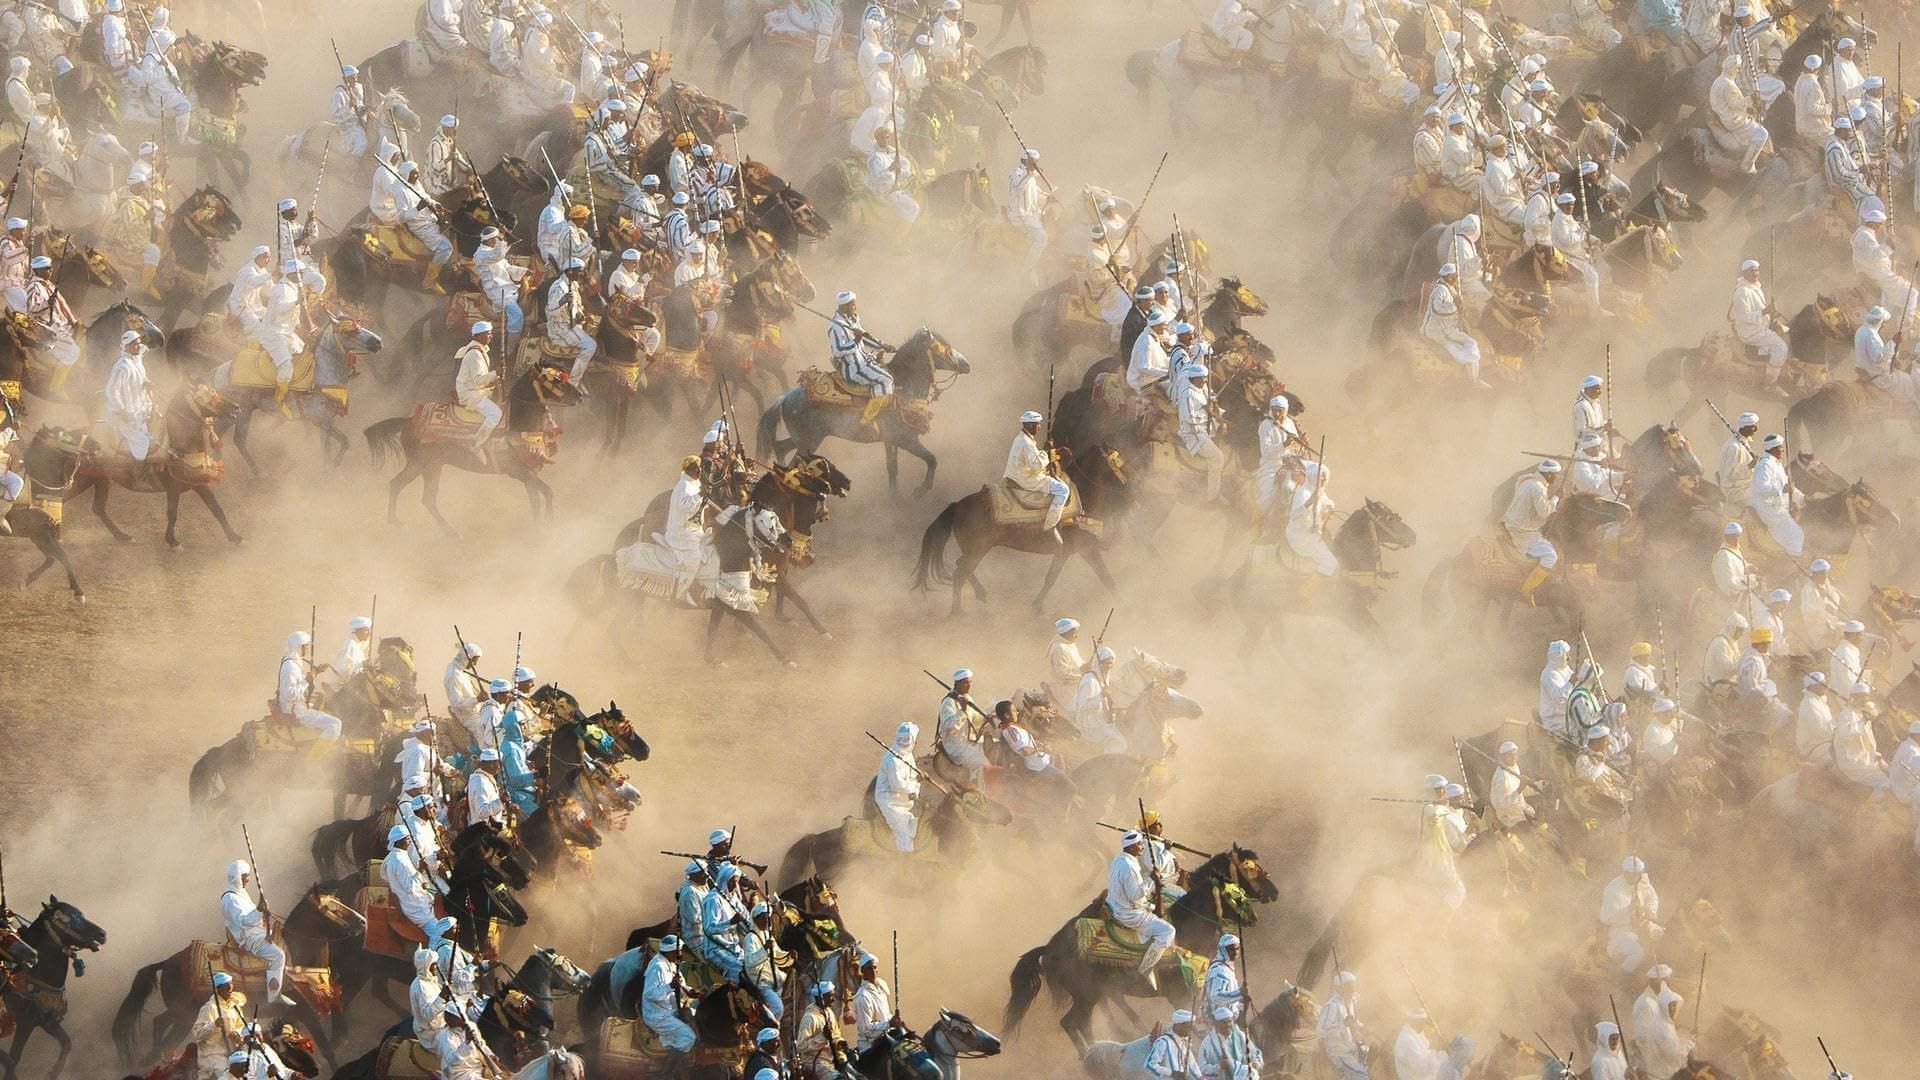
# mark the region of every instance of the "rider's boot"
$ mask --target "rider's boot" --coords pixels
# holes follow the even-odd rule
[[[273,404],[283,417],[290,419],[294,418],[292,412],[287,402],[290,390],[290,384],[286,382],[276,382]]]
[[[0,496],[0,535],[13,535],[13,530],[7,516],[14,504],[14,500]]]
[[[157,275],[158,267],[150,265],[143,265],[141,272],[141,287],[146,296],[157,300],[160,298],[154,288]]]
[[[441,263],[430,263],[423,281],[423,288],[427,291],[438,294],[444,294],[445,290],[439,283],[445,264]]]
[[[48,389],[49,394],[57,394],[70,376],[75,365],[56,365],[49,376]]]
[[[1536,565],[1523,582],[1520,588],[1520,596],[1530,604],[1535,603],[1534,595],[1549,576],[1549,572],[1546,568]]]

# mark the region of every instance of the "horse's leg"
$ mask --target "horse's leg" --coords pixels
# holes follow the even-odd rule
[[[59,1053],[48,1074],[48,1080],[56,1080],[62,1073],[72,1050],[72,1041],[60,1023],[56,1020],[45,1025],[44,1029],[59,1044]]]
[[[914,494],[925,495],[932,487],[937,467],[937,457],[924,445],[917,436],[911,436],[900,444],[900,448],[923,462],[926,466],[926,473],[922,483]]]
[[[93,491],[92,508],[96,516],[116,540],[123,542],[130,541],[132,537],[119,528],[107,515],[106,505],[111,482],[103,478],[93,481]]]
[[[783,576],[776,594],[780,599],[790,599],[817,633],[832,641],[833,636],[816,617],[811,608],[791,584],[789,577]]]
[[[397,500],[402,491],[416,478],[421,477],[424,473],[422,466],[416,461],[409,459],[401,470],[389,483],[389,509],[388,518],[389,524],[396,525],[400,523],[397,513]]]
[[[1103,555],[1098,547],[1089,546],[1082,553],[1083,557],[1092,569],[1100,582],[1114,595],[1118,596],[1118,585],[1110,573],[1105,563]]]
[[[715,602],[709,610],[709,615],[703,650],[703,660],[710,664],[715,663],[713,648],[725,609],[724,605]]]
[[[175,485],[167,484],[165,490],[167,504],[165,542],[169,549],[178,549],[182,546],[175,535],[180,498],[183,491]]]
[[[457,530],[443,516],[437,506],[438,487],[441,475],[441,466],[436,463],[422,466],[423,502],[436,522],[450,534],[457,536]]]
[[[973,582],[977,601],[984,602],[985,598],[984,588],[975,575],[975,570],[986,552],[970,553],[962,550],[957,559],[952,578],[952,603],[950,614],[961,614],[961,591],[969,581]]]
[[[1047,596],[1054,585],[1068,559],[1069,553],[1063,549],[1052,558],[1041,589],[1032,602],[1032,608],[1036,611],[1041,609]]]
[[[235,419],[232,433],[234,445],[247,465],[254,477],[259,478],[265,475],[250,451],[249,436],[253,410],[249,406],[242,404]]]
[[[898,450],[894,442],[888,441],[884,443],[884,453],[888,482],[889,495],[898,495],[897,481],[899,464],[898,457]]]
[[[767,646],[777,660],[786,664],[792,665],[785,654],[751,613],[730,608],[723,609],[730,612],[740,621],[760,640]]]
[[[56,561],[61,565],[66,574],[70,590],[78,601],[85,602],[85,594],[80,584],[70,561],[56,535],[49,534],[43,537],[35,537],[34,542],[45,557],[43,563],[26,577],[25,584],[30,585],[48,568]]]
[[[210,486],[197,486],[192,489],[200,498],[222,529],[228,541],[237,546],[244,539],[232,529],[222,507],[213,493]]]

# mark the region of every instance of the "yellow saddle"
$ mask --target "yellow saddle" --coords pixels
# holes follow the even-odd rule
[[[609,1017],[603,1021],[597,1036],[599,1054],[597,1064],[601,1072],[611,1071],[622,1076],[641,1074],[636,1071],[666,1059],[668,1052],[656,1034],[641,1021]]]
[[[388,1080],[430,1080],[440,1075],[440,1063],[437,1055],[429,1053],[417,1039],[394,1036],[383,1041],[379,1049],[377,1075]]]
[[[277,373],[271,357],[258,342],[250,342],[233,361],[230,378],[233,385],[273,389],[277,383]],[[292,358],[291,388],[297,390],[312,390],[315,384],[315,361],[311,350],[304,349]]]
[[[1051,502],[1045,492],[1035,493],[1016,488],[1011,482],[1004,479],[1000,483],[987,485],[994,524],[1007,526],[1038,525],[1044,520]],[[1078,516],[1080,508],[1078,489],[1069,481],[1069,495],[1060,520],[1064,523]]]
[[[375,222],[369,224],[366,233],[366,243],[373,252],[388,259],[411,262],[426,262],[431,257],[426,246],[403,225],[386,225]]]

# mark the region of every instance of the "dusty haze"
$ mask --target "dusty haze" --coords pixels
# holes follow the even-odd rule
[[[410,489],[397,528],[385,524],[386,470],[371,469],[358,430],[407,406],[380,386],[356,386],[353,455],[338,472],[318,466],[314,433],[261,420],[255,450],[275,475],[257,481],[237,463],[219,492],[246,544],[230,550],[198,503],[182,504],[183,552],[162,549],[161,500],[116,491],[110,505],[136,541],[116,546],[83,505],[68,506],[66,537],[92,602],[73,607],[57,582],[0,594],[9,652],[0,670],[0,828],[15,907],[56,892],[107,928],[111,941],[73,988],[74,1076],[118,1075],[106,1025],[136,969],[218,929],[217,896],[241,841],[190,821],[184,792],[190,763],[261,712],[285,637],[319,605],[318,655],[330,659],[349,618],[379,596],[379,632],[410,639],[435,706],[455,622],[501,674],[522,632],[528,664],[593,705],[616,699],[654,746],[653,761],[629,769],[648,802],[599,854],[591,879],[566,874],[533,897],[534,922],[504,951],[515,964],[537,942],[590,966],[618,948],[627,928],[665,915],[680,864],[654,850],[695,848],[710,828],[738,825],[743,855],[775,863],[793,839],[853,814],[880,752],[861,736],[912,719],[929,731],[939,693],[919,671],[971,666],[987,700],[1038,680],[1054,617],[1068,613],[1093,626],[1117,603],[1110,641],[1183,663],[1208,715],[1181,728],[1176,787],[1163,806],[1171,835],[1202,847],[1251,846],[1282,883],[1283,897],[1248,935],[1252,991],[1265,1004],[1359,876],[1413,849],[1415,807],[1367,801],[1367,795],[1412,796],[1425,772],[1458,773],[1446,737],[1479,733],[1530,708],[1544,635],[1534,626],[1431,626],[1420,617],[1419,584],[1484,524],[1489,490],[1539,446],[1562,444],[1576,376],[1599,367],[1602,341],[1560,351],[1529,397],[1459,406],[1434,394],[1364,414],[1340,390],[1377,302],[1324,277],[1332,225],[1377,178],[1314,175],[1275,123],[1222,96],[1203,97],[1200,122],[1175,140],[1162,108],[1139,111],[1120,67],[1127,53],[1167,42],[1196,20],[1180,5],[1057,0],[1037,12],[1038,39],[1052,59],[1047,92],[1015,115],[1061,187],[1095,182],[1135,199],[1164,149],[1173,153],[1140,227],[1164,236],[1173,211],[1212,244],[1216,271],[1238,275],[1275,306],[1249,327],[1279,352],[1278,371],[1309,405],[1306,426],[1327,438],[1339,504],[1384,499],[1421,533],[1379,611],[1386,630],[1369,640],[1328,619],[1275,622],[1278,638],[1248,656],[1238,621],[1198,604],[1189,589],[1218,562],[1217,519],[1187,516],[1156,538],[1158,556],[1127,543],[1111,557],[1123,591],[1112,601],[1076,561],[1043,611],[1028,607],[1045,562],[1003,550],[983,564],[990,602],[948,619],[945,595],[906,591],[920,532],[941,507],[998,474],[1018,411],[1044,403],[1045,378],[1015,360],[1006,329],[1028,291],[1012,269],[854,253],[838,240],[804,255],[820,291],[858,288],[867,326],[892,340],[926,323],[968,355],[975,369],[942,399],[929,443],[942,459],[930,497],[890,497],[878,448],[825,445],[856,485],[816,536],[822,559],[797,581],[836,637],[816,639],[799,622],[775,629],[801,665],[788,671],[730,627],[725,670],[699,662],[704,619],[661,608],[616,646],[595,623],[579,628],[561,592],[566,576],[666,487],[706,421],[682,415],[618,459],[599,458],[585,411],[566,416],[555,520],[535,523],[512,482],[450,472],[440,497],[461,538],[437,533]],[[1669,911],[1693,895],[1768,894],[1772,917],[1735,926],[1733,948],[1714,955],[1706,1006],[1749,1006],[1780,1027],[1799,1076],[1820,1074],[1816,1031],[1858,1077],[1908,1076],[1917,999],[1898,922],[1870,895],[1845,914],[1801,896],[1814,869],[1768,860],[1708,880],[1644,850]],[[895,900],[876,880],[837,881],[851,926],[876,950],[898,928],[906,1014],[924,1027],[936,1005],[960,1009],[997,1031],[1011,965],[1099,890],[1112,837],[1089,827],[978,861],[934,903]],[[1592,928],[1607,866],[1524,926],[1494,920],[1491,897],[1476,895],[1446,935],[1416,919],[1341,939],[1378,1038],[1390,1039],[1413,996],[1403,962],[1448,1035],[1541,1032],[1565,1051],[1568,1011],[1546,983],[1562,955]],[[266,43],[272,75],[250,95],[249,140],[261,165],[235,255],[266,235],[268,205],[282,193],[309,198],[311,176],[273,186],[272,148],[282,133],[324,116],[332,33],[350,63],[412,31],[413,5],[272,5],[282,35]],[[1719,326],[1739,250],[1698,232],[1655,325],[1615,330],[1615,410],[1635,433],[1677,406],[1644,392],[1643,358]],[[314,878],[305,839],[331,815],[316,793],[292,792],[248,816],[270,900],[285,905]],[[983,1076],[1066,1075],[1071,1052],[1045,1000],[1002,1058],[969,1064]],[[666,31],[667,3],[619,4],[637,40]],[[1594,647],[1617,672],[1634,627],[1595,626]],[[793,330],[802,365],[824,362],[823,333],[805,317]],[[1859,456],[1838,463],[1898,491],[1902,476]],[[350,1057],[391,1021],[363,1004]],[[1704,412],[1687,429],[1709,461],[1722,433]],[[326,200],[328,218],[342,221],[363,194],[343,183]],[[0,560],[15,577],[38,562],[24,544],[3,545]],[[749,154],[769,139],[766,97],[741,142]],[[217,32],[197,4],[182,4],[175,25]],[[1409,142],[1396,136],[1377,170],[1403,171]],[[675,74],[708,87],[711,52]],[[1667,956],[1690,998],[1693,958]],[[1699,641],[1687,641],[1682,671],[1697,679]],[[25,1066],[42,1067],[51,1044],[36,1038]],[[985,162],[999,191],[1011,160]],[[903,461],[903,487],[918,483],[920,465]]]

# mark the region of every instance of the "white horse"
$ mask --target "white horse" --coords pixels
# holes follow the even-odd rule
[[[1082,1065],[1087,1074],[1097,1080],[1155,1080],[1146,1067],[1153,1040],[1151,1036],[1144,1036],[1127,1043],[1102,1040],[1091,1043],[1082,1055]]]
[[[514,1074],[514,1080],[587,1080],[584,1059],[563,1048],[556,1047],[528,1064]]]

